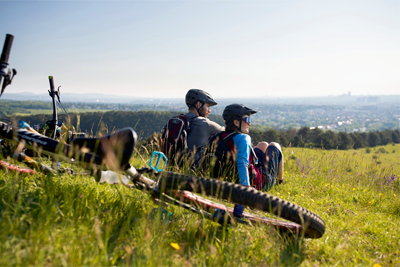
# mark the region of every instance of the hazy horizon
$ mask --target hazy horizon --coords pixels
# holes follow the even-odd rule
[[[390,94],[361,94],[357,95],[353,94],[348,95],[349,94],[327,95],[314,95],[306,96],[282,96],[276,95],[268,97],[269,96],[263,96],[259,97],[251,96],[245,97],[247,96],[217,97],[220,99],[241,99],[239,98],[247,99],[270,98],[312,98],[329,97],[350,96],[359,97],[364,96],[362,97],[369,96],[400,96],[400,93],[394,94],[396,93]],[[93,94],[98,95],[122,97],[133,97],[144,98],[167,99],[182,99],[185,97],[185,93],[181,96],[168,97],[168,96],[164,97],[144,96],[126,95],[110,93],[99,93],[93,92],[89,93],[69,92],[65,91],[60,88],[60,95],[67,94],[88,95]],[[43,94],[47,96],[49,92],[41,92],[43,93],[35,92],[12,92],[12,88],[7,88],[5,92],[0,99],[7,99],[7,95],[16,94],[22,95],[26,94],[41,95]]]

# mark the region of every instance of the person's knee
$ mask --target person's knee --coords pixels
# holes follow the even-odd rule
[[[277,147],[282,153],[282,150],[280,144],[275,142],[271,142],[270,144],[269,142],[269,146],[274,146]]]
[[[265,154],[268,147],[269,144],[266,142],[260,142],[254,147],[259,149],[262,150]]]

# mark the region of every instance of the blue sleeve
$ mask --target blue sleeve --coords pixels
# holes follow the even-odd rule
[[[243,134],[237,134],[233,139],[237,150],[236,157],[236,164],[238,171],[240,184],[250,186],[248,170],[249,162],[249,158],[251,146],[251,139],[249,135]]]

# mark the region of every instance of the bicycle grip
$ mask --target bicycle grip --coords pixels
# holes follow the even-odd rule
[[[52,93],[54,90],[54,83],[53,76],[49,76],[50,89]]]
[[[6,63],[7,65],[8,61],[10,52],[14,36],[9,34],[6,34],[6,38],[4,43],[2,53],[0,58],[0,62]]]

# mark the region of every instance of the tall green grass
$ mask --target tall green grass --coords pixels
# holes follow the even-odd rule
[[[285,168],[285,184],[273,188],[270,193],[309,209],[322,217],[326,224],[326,233],[322,238],[306,240],[279,236],[274,230],[266,226],[231,226],[224,228],[200,216],[175,206],[164,207],[173,214],[170,224],[158,219],[156,208],[146,193],[116,185],[97,184],[92,177],[63,175],[51,177],[39,174],[32,176],[21,175],[0,170],[0,265],[75,266],[79,265],[98,266],[118,265],[149,266],[341,266],[400,266],[400,184],[399,179],[400,145],[383,147],[388,153],[372,149],[368,154],[366,150],[333,151],[292,148],[284,148]],[[141,167],[148,162],[152,148],[138,147],[132,160],[134,167]],[[174,171],[189,172],[187,168],[182,170],[175,167]]]

